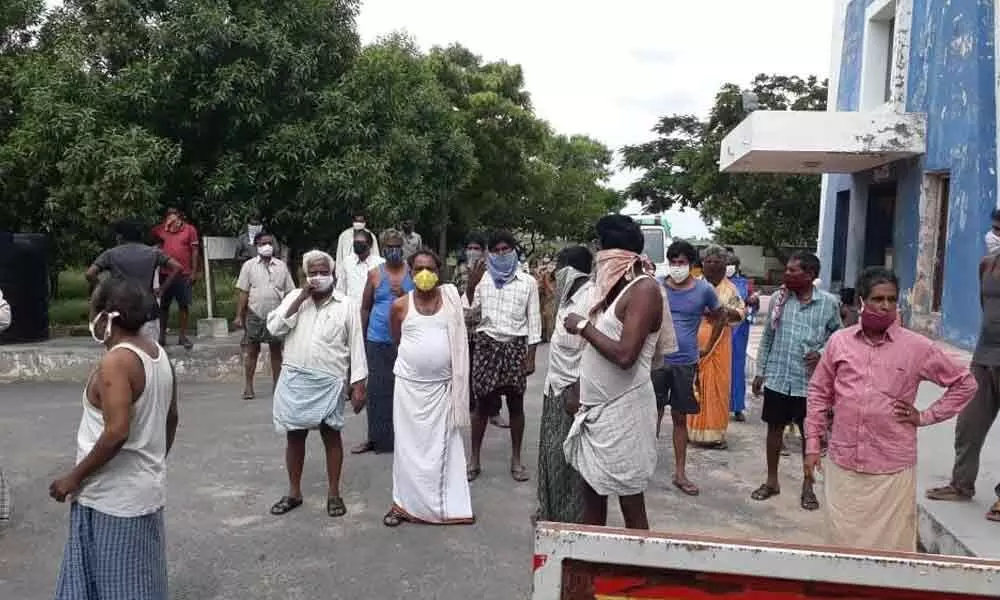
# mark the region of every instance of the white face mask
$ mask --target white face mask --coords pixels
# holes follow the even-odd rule
[[[357,231],[365,229],[365,227],[366,223],[362,221],[356,221],[352,224],[353,230]]]
[[[329,291],[333,286],[334,281],[332,275],[317,275],[308,277],[308,281],[317,292],[324,293]]]
[[[734,277],[736,273],[736,269],[735,265],[727,265],[726,270],[726,278],[730,278]]]
[[[987,249],[987,254],[995,254],[1000,252],[1000,236],[998,236],[991,230],[985,234],[985,241]]]
[[[90,333],[95,342],[102,344],[106,343],[111,334],[113,319],[121,315],[116,311],[111,313],[103,312],[99,313],[89,324]],[[96,333],[97,322],[103,317],[106,317],[104,332],[103,338],[99,338]]]
[[[668,270],[669,276],[675,283],[682,283],[690,276],[690,265],[685,265],[677,266],[671,265]]]
[[[261,257],[268,258],[272,257],[274,253],[274,249],[273,245],[269,244],[264,244],[259,246],[257,250],[258,253]]]

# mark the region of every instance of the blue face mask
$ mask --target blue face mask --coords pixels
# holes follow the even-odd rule
[[[398,264],[403,262],[403,249],[398,247],[387,247],[384,251],[384,257],[388,263],[393,264]]]
[[[512,280],[516,274],[518,266],[518,258],[516,253],[512,252],[505,254],[496,254],[491,252],[488,256],[487,267],[495,284],[499,289]]]

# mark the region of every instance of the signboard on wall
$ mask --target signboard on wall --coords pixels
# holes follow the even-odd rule
[[[686,536],[561,524],[540,523],[536,529],[533,600],[984,600],[1000,596],[1000,562],[922,554],[860,552],[837,548],[798,546],[765,542]]]

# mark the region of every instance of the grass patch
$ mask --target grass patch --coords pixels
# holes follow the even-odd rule
[[[87,326],[89,314],[88,294],[89,286],[84,275],[85,270],[66,270],[59,274],[58,298],[51,302],[49,308],[49,324],[61,330]],[[235,317],[237,296],[235,288],[235,280],[238,273],[238,266],[222,264],[217,269],[213,264],[213,269],[216,311],[215,316],[230,319]],[[208,316],[205,295],[205,283],[202,278],[195,285],[193,294],[194,301],[190,311],[190,329],[194,330],[197,320]],[[169,327],[175,329],[178,325],[176,303],[171,308]]]

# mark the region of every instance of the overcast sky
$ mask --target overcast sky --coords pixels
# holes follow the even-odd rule
[[[424,48],[458,42],[489,59],[502,59],[521,64],[537,113],[561,133],[589,135],[614,148],[651,139],[649,131],[661,115],[677,112],[707,113],[718,89],[726,81],[745,85],[757,72],[828,76],[833,0],[618,0],[610,3],[596,0],[508,0],[502,3],[477,0],[364,0],[358,24],[363,41],[369,42],[398,29],[409,33]],[[675,235],[686,237],[708,233],[697,215],[690,212],[672,215]],[[618,173],[611,184],[623,188],[632,179],[628,173]]]

